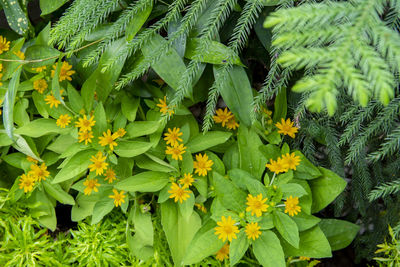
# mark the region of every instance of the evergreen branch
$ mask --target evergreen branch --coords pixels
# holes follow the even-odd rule
[[[373,201],[387,196],[391,194],[394,194],[400,191],[400,180],[396,180],[396,181],[386,183],[378,186],[370,192],[369,196],[368,194],[369,201]]]
[[[368,156],[368,159],[372,160],[374,162],[381,160],[387,156],[394,154],[394,153],[399,151],[400,143],[400,126],[396,126],[398,127],[392,131],[385,139],[385,141],[381,146],[379,150],[372,153]]]

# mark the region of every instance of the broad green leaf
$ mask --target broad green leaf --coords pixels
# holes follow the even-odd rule
[[[249,240],[244,231],[240,231],[237,235],[237,239],[233,239],[230,245],[229,252],[230,266],[233,266],[239,262],[239,261],[243,256],[247,250],[249,246]]]
[[[198,230],[201,226],[201,220],[198,214],[194,211],[188,219],[184,219],[180,213],[179,214],[178,207],[171,201],[167,201],[159,205],[161,208],[161,223],[166,236],[173,260],[174,260],[175,266],[182,266],[182,261],[186,254],[188,247],[194,236]]]
[[[199,262],[205,258],[216,253],[224,244],[215,234],[215,230],[216,224],[213,220],[208,220],[197,232],[193,239],[188,247],[186,254],[183,259],[183,264],[186,265],[194,264]]]
[[[277,211],[273,213],[273,215],[274,225],[283,238],[294,247],[298,249],[299,243],[299,231],[297,226],[295,222],[287,215],[281,212]]]
[[[126,129],[128,137],[133,138],[146,135],[149,135],[157,131],[160,125],[160,123],[156,121],[136,121],[138,122],[129,123],[126,127]]]
[[[240,123],[250,128],[251,124],[251,119],[250,115],[252,112],[252,107],[253,97],[251,85],[246,73],[243,67],[237,66],[232,67],[227,74],[222,73],[222,68],[214,64],[214,71],[215,75],[226,75],[226,80],[223,85],[219,90],[224,101],[235,116],[239,121]]]
[[[187,146],[193,154],[210,148],[219,144],[221,144],[225,142],[231,137],[232,133],[219,131],[210,131],[204,134],[199,134],[192,138],[187,145]]]
[[[35,68],[48,65],[53,64],[60,55],[60,51],[54,48],[44,45],[34,45],[28,47],[25,53],[26,59],[27,60],[35,60],[52,58],[44,61],[34,62],[29,63],[25,66],[28,68]]]
[[[153,3],[151,0],[150,4],[147,4],[145,9],[142,10],[134,15],[127,26],[125,32],[125,36],[127,41],[131,41],[139,31],[142,27],[144,23],[145,23],[151,12],[153,8]]]
[[[184,219],[188,219],[192,213],[193,211],[195,200],[195,198],[193,192],[191,192],[189,193],[190,197],[181,203],[179,202],[177,202],[179,209],[180,213]]]
[[[265,267],[286,267],[285,258],[284,253],[279,240],[277,236],[270,230],[267,230],[262,232],[262,233],[253,243],[253,251],[256,258],[261,265]]]
[[[0,133],[0,147],[8,146],[12,144],[13,142],[8,136],[8,135],[4,133]]]
[[[68,84],[67,89],[69,103],[72,109],[77,113],[78,113],[83,109],[84,105],[82,97],[80,95],[76,89],[70,84]]]
[[[149,157],[147,153],[144,153],[146,154],[135,157],[135,162],[138,167],[142,169],[152,170],[155,171],[166,172],[177,171],[173,166],[154,156]]]
[[[6,132],[9,137],[13,140],[14,140],[13,133],[14,123],[13,114],[13,110],[17,91],[22,67],[19,67],[13,76],[9,84],[8,89],[6,93],[4,98],[3,117],[3,124]]]
[[[225,208],[233,210],[239,213],[244,211],[246,207],[246,200],[247,194],[236,186],[233,182],[216,172],[213,172],[215,190],[218,197]]]
[[[258,222],[258,223],[262,230],[266,230],[274,228],[273,215],[270,213],[263,215],[261,221]]]
[[[273,121],[276,122],[280,122],[282,118],[284,119],[286,118],[287,110],[287,109],[286,88],[284,87],[282,88],[281,88],[278,94],[275,99],[274,104],[274,108]]]
[[[48,118],[49,116],[49,114],[47,110],[45,101],[43,95],[35,91],[33,92],[32,93],[32,98],[35,106],[40,115],[44,118]]]
[[[1,0],[0,2],[2,6],[9,25],[11,29],[12,29],[16,32],[21,35],[25,35],[27,32],[29,25],[28,19],[23,11],[20,6],[19,1],[11,0]]]
[[[52,184],[47,181],[44,181],[42,182],[45,190],[48,194],[60,202],[60,203],[72,205],[75,205],[75,201],[73,197],[63,190],[61,186],[58,184]]]
[[[128,120],[132,122],[133,121],[137,118],[136,117],[137,110],[141,99],[132,97],[125,93],[124,93],[122,98],[121,101],[121,109],[122,113]]]
[[[312,204],[312,213],[315,213],[321,210],[330,204],[345,188],[347,184],[345,180],[333,172],[327,169],[321,167],[318,169],[322,172],[322,177],[309,181],[309,184],[311,188],[313,201]]]
[[[248,172],[261,181],[261,177],[265,169],[265,165],[268,161],[268,159],[264,157],[263,153],[260,152],[258,148],[263,145],[259,137],[254,130],[248,128],[241,124],[238,131],[238,143],[240,162],[240,168]]]
[[[114,207],[113,199],[109,198],[109,195],[112,195],[112,190],[110,189],[102,192],[100,199],[95,205],[93,209],[93,213],[91,223],[92,225],[100,222],[103,218],[106,215],[112,211]]]
[[[21,127],[28,123],[30,122],[29,116],[26,110],[27,109],[29,105],[29,101],[26,99],[22,99],[18,101],[17,101],[14,107],[14,123]]]
[[[101,136],[102,136],[103,132],[106,132],[107,128],[107,120],[105,111],[102,103],[100,103],[102,102],[98,103],[94,111],[94,120],[96,121],[94,126],[93,127],[93,131],[94,135]]]
[[[300,212],[295,216],[291,217],[295,222],[297,225],[300,232],[306,230],[307,230],[313,227],[321,221],[322,220],[317,217],[312,215],[310,215],[304,212]]]
[[[204,152],[206,153],[209,158],[209,159],[213,161],[213,164],[212,169],[217,172],[221,174],[225,174],[225,167],[223,162],[217,155],[212,152],[208,151]],[[193,165],[193,160],[191,163],[192,167]],[[191,156],[188,158],[192,158]],[[190,152],[191,154],[191,151]]]
[[[115,152],[118,156],[123,157],[134,157],[142,154],[149,150],[151,148],[152,144],[147,142],[137,141],[120,141],[119,140],[118,145],[115,149]]]
[[[69,1],[67,0],[40,0],[40,8],[42,12],[41,11],[41,16],[49,14],[56,10]]]
[[[227,60],[230,59],[231,64],[239,65],[243,65],[240,60],[239,56],[234,54],[232,50],[228,47],[221,43],[216,41],[210,41],[207,48],[206,52],[202,56],[202,61],[200,61],[204,63],[217,64],[228,64]],[[196,51],[200,45],[200,38],[189,38],[187,44],[185,54],[185,58],[193,59]]]
[[[35,206],[30,209],[29,213],[38,220],[41,225],[48,228],[52,231],[56,230],[57,220],[55,210],[50,200],[44,191],[38,190],[34,190],[31,196],[27,201],[31,204]]]
[[[323,219],[319,224],[319,226],[324,233],[328,240],[333,251],[339,250],[344,248],[348,246],[353,240],[357,234],[360,228],[358,225],[346,221],[334,219]]]
[[[324,234],[319,227],[320,226],[316,226],[308,230],[300,232],[300,239],[299,248],[297,249],[290,245],[286,241],[282,240],[282,245],[284,249],[286,256],[301,256],[313,258],[323,258],[332,256],[331,248],[327,239]]]
[[[82,220],[89,216],[91,216],[95,205],[99,199],[99,194],[84,195],[83,193],[79,193],[77,197],[76,198],[76,204],[72,207],[71,214],[71,220],[77,222]]]
[[[249,173],[241,169],[233,169],[229,171],[228,170],[228,175],[237,186],[238,186],[242,189],[247,190],[253,195],[257,195],[261,193],[265,197],[267,196],[267,192],[266,187],[262,183]]]
[[[88,169],[88,166],[92,163],[90,160],[91,156],[95,156],[96,152],[97,151],[91,150],[85,150],[79,152],[72,157],[68,162],[59,172],[54,178],[52,182],[53,184],[62,182],[71,179],[80,174],[84,171]]]
[[[317,178],[321,176],[321,174],[320,170],[309,161],[301,152],[297,151],[295,151],[295,155],[300,157],[300,166],[299,164],[294,172],[294,174],[295,178],[307,180],[311,180]]]
[[[171,87],[176,91],[179,86],[180,82],[185,72],[186,67],[182,59],[176,51],[172,48],[171,48],[151,66],[160,77]],[[145,57],[149,57],[156,51],[163,48],[166,44],[167,41],[159,35],[155,35],[151,40],[142,47],[142,51]],[[192,93],[192,88],[187,88],[187,92],[190,92],[185,96],[190,96]]]
[[[302,197],[303,195],[307,195],[307,193],[305,189],[300,185],[295,183],[288,183],[280,185],[280,187],[283,193],[284,198],[286,198],[290,196],[297,197]]]
[[[162,189],[169,181],[169,173],[150,171],[146,171],[130,177],[119,182],[114,186],[118,189],[132,192],[140,191],[141,192],[156,192]]]
[[[67,128],[63,129],[56,125],[56,120],[50,119],[41,118],[33,121],[19,128],[14,131],[16,134],[19,134],[31,137],[38,137],[43,136],[49,134],[63,134],[67,133],[71,130]]]

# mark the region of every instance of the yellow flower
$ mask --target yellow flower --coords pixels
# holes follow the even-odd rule
[[[285,204],[285,213],[287,213],[291,216],[297,215],[300,211],[301,213],[301,208],[299,205],[298,207],[299,201],[298,197],[294,197],[290,196],[286,199]]]
[[[216,117],[214,114],[213,118],[216,123],[222,123],[223,128],[227,122],[233,117],[233,114],[225,108],[224,110],[220,109],[216,110]]]
[[[85,114],[82,120],[82,118],[79,118],[77,122],[75,122],[75,127],[81,128],[78,130],[80,131],[85,132],[87,131],[91,131],[92,127],[93,126],[94,126],[96,121],[94,121],[94,117],[92,115],[89,120]]]
[[[279,129],[278,133],[286,135],[288,135],[292,138],[295,138],[295,133],[299,132],[298,131],[298,128],[293,126],[294,122],[291,122],[289,117],[286,121],[285,121],[282,117],[281,122],[276,123],[275,126]]]
[[[198,203],[195,203],[195,206],[204,213],[207,213],[207,211],[206,207],[202,204]]]
[[[265,166],[272,172],[274,172],[277,174],[287,172],[289,169],[287,163],[286,165],[286,161],[284,161],[280,158],[278,158],[277,161],[275,161],[271,159],[270,160],[271,163],[269,165],[268,162]]]
[[[32,68],[32,70],[39,73],[46,69],[46,66],[41,66],[43,67]]]
[[[88,142],[91,143],[94,136],[93,137],[93,132],[91,131],[79,131],[78,133],[78,137],[79,143],[85,141],[85,145],[87,145]]]
[[[218,238],[225,242],[227,238],[230,242],[233,239],[237,239],[236,233],[240,233],[237,226],[235,226],[236,221],[232,220],[231,216],[228,216],[228,218],[225,218],[225,216],[221,216],[221,221],[217,222],[218,226],[214,228],[215,230],[215,235],[219,235]]]
[[[62,103],[58,100],[51,94],[52,95],[47,95],[45,99],[46,103],[46,104],[50,105],[50,107],[51,109],[54,105],[57,108],[59,104],[60,104]]]
[[[215,256],[217,260],[222,261],[229,258],[229,243],[226,243],[216,254],[216,256]]]
[[[33,83],[33,88],[38,91],[38,92],[42,94],[48,87],[48,85],[45,79],[38,79],[40,80],[35,80]]]
[[[105,178],[103,178],[107,181],[109,182],[107,183],[112,183],[115,179],[116,181],[116,176],[115,172],[112,168],[108,168],[105,174]]]
[[[29,156],[28,155],[26,159],[30,162],[35,163],[35,164],[38,163],[38,160],[35,159]]]
[[[282,155],[282,160],[285,165],[288,166],[289,169],[296,170],[296,165],[297,167],[300,163],[300,157],[295,155],[295,153],[290,153],[292,154],[286,153],[286,155]]]
[[[28,173],[28,175],[24,174],[22,174],[19,181],[20,181],[19,188],[24,190],[25,193],[30,192],[32,191],[35,184],[35,180],[32,176],[32,175]]]
[[[109,195],[109,199],[110,198],[114,199],[114,203],[116,207],[121,206],[123,202],[124,204],[125,202],[124,198],[127,197],[123,194],[126,192],[122,191],[119,192],[115,189],[113,189],[113,191],[114,195]]]
[[[261,193],[255,197],[250,194],[249,193],[246,199],[247,201],[246,205],[248,206],[246,209],[246,211],[251,211],[251,215],[256,215],[256,217],[260,217],[262,214],[262,212],[266,212],[269,206],[270,205],[264,203],[268,200],[266,199],[268,198],[262,199],[262,195]]]
[[[98,183],[98,179],[91,179],[87,178],[83,184],[83,185],[87,187],[84,190],[84,194],[86,195],[90,195],[92,191],[98,192],[98,188],[97,187],[101,185]]]
[[[310,258],[308,257],[300,256],[299,259],[301,261],[310,261]]]
[[[16,51],[18,52],[13,52],[19,59],[24,60],[25,58],[25,56],[23,52],[21,51]]]
[[[126,130],[122,128],[119,128],[115,134],[119,137],[122,137],[126,134]]]
[[[178,160],[182,160],[182,154],[186,152],[185,150],[186,148],[183,144],[179,144],[171,147],[172,146],[167,146],[165,153],[172,156],[172,159]]]
[[[60,71],[59,80],[60,82],[64,80],[66,80],[71,81],[72,79],[73,78],[69,77],[75,73],[75,71],[70,69],[73,67],[68,62],[64,61],[63,60]],[[53,65],[53,69],[55,69],[51,71],[51,77],[54,77],[56,68],[56,65]]]
[[[179,182],[183,187],[183,188],[187,188],[192,185],[192,184],[194,181],[192,174],[188,173],[185,173],[183,178],[180,179]]]
[[[71,121],[71,117],[67,114],[63,115],[59,115],[61,116],[57,119],[56,123],[58,127],[59,126],[60,128],[64,128],[69,125],[69,124]]]
[[[9,50],[10,41],[7,41],[5,37],[1,36],[0,37],[0,54],[2,54],[4,52]]]
[[[105,146],[109,145],[111,151],[115,148],[113,147],[119,145],[114,141],[117,137],[118,139],[118,134],[114,133],[113,135],[110,130],[109,128],[107,131],[108,132],[103,132],[103,137],[99,137],[99,143],[101,146]]]
[[[253,223],[248,223],[245,228],[246,236],[247,234],[248,239],[252,239],[254,240],[258,238],[260,236],[261,232],[260,230],[259,232],[260,227],[257,222],[251,222]]]
[[[164,96],[164,100],[160,99],[159,100],[160,103],[155,106],[161,107],[160,108],[160,112],[164,114],[164,116],[167,112],[168,113],[170,117],[175,112],[171,109],[170,109],[166,103],[166,96]]]
[[[43,164],[42,162],[41,166],[35,165],[37,164],[32,164],[31,166],[31,170],[29,173],[32,175],[34,179],[40,182],[43,178],[44,181],[50,174],[47,170],[47,167],[44,162]]]
[[[228,120],[226,124],[226,128],[230,129],[231,131],[232,129],[235,130],[238,126],[239,128],[239,124],[236,121],[234,116]]]
[[[164,141],[165,140],[167,145],[170,144],[173,146],[178,145],[178,142],[182,142],[182,139],[179,137],[183,135],[182,131],[181,133],[179,128],[174,127],[172,131],[169,127],[168,129],[168,133],[163,134],[165,135]]]
[[[170,190],[167,192],[171,194],[169,197],[170,198],[174,198],[174,202],[180,201],[179,202],[181,203],[190,197],[189,193],[191,192],[184,187],[181,187],[177,184],[176,183],[172,183]]]
[[[94,171],[96,171],[96,175],[100,175],[103,174],[104,170],[106,170],[108,165],[109,164],[105,162],[106,158],[106,156],[103,156],[102,152],[100,151],[95,155],[97,156],[92,156],[90,160],[91,161],[94,163],[88,166],[91,172]]]
[[[195,173],[196,173],[200,176],[206,176],[208,171],[210,171],[213,164],[213,161],[208,159],[208,157],[205,153],[203,156],[200,154],[198,154],[194,157],[196,157],[196,161],[193,162],[193,165],[195,169]]]

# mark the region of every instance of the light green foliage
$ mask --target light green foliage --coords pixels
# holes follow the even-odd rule
[[[400,52],[398,45],[398,34],[384,23],[380,17],[386,8],[386,1],[367,0],[363,1],[341,2],[327,1],[323,3],[314,3],[301,5],[295,8],[281,9],[267,18],[264,26],[273,27],[277,35],[273,41],[273,45],[284,51],[277,60],[281,65],[288,68],[313,70],[310,74],[299,80],[292,89],[297,92],[310,92],[306,104],[310,110],[319,112],[326,108],[329,115],[333,115],[337,108],[337,97],[342,92],[346,92],[365,107],[370,99],[378,99],[386,106],[394,96],[395,78],[394,74],[399,70],[398,64]],[[390,9],[397,10],[396,1],[391,1]]]

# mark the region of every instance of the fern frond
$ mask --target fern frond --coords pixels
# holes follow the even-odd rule
[[[400,52],[397,42],[384,40],[384,36],[389,35],[388,40],[398,38],[398,34],[384,24],[381,18],[386,6],[386,1],[366,0],[355,0],[350,2],[342,2],[326,1],[322,3],[306,4],[293,8],[277,11],[270,16],[264,24],[269,27],[274,26],[274,32],[278,36],[273,42],[274,47],[287,50],[279,57],[278,61],[283,67],[300,68],[318,67],[318,71],[313,75],[304,77],[296,83],[292,90],[299,92],[311,91],[307,105],[310,110],[319,112],[326,108],[332,116],[336,109],[336,99],[339,92],[338,88],[348,88],[348,94],[352,95],[353,99],[365,106],[370,98],[378,99],[386,105],[394,97],[395,77],[393,71],[393,63],[398,64],[397,56]]]
[[[87,56],[85,57],[84,62],[84,66],[88,66],[98,62],[101,56],[104,52],[111,44],[114,41],[118,38],[125,32],[126,28],[135,15],[139,13],[147,8],[153,4],[153,0],[138,0],[130,5],[127,9],[125,9],[116,21],[112,25],[106,36],[104,38],[99,44],[99,46]]]
[[[370,192],[369,196],[368,194],[369,201],[373,201],[379,199],[377,198],[382,198],[387,196],[391,194],[394,194],[400,191],[400,180],[396,180],[396,181],[386,183],[378,186]]]
[[[392,131],[385,139],[385,142],[381,144],[381,146],[379,150],[372,153],[367,158],[375,162],[379,160],[381,160],[387,156],[391,155],[397,152],[399,152],[400,144],[400,126],[396,126],[398,127]]]

